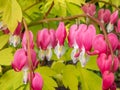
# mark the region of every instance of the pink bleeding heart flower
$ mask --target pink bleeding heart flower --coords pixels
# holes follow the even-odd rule
[[[111,72],[105,71],[102,76],[103,78],[102,82],[102,86],[103,90],[109,89],[113,84],[114,82],[114,74]]]
[[[93,16],[95,14],[96,10],[96,6],[94,4],[86,3],[82,8],[83,11],[87,14],[91,16]]]
[[[15,30],[13,34],[14,35],[20,35],[21,29],[21,24],[22,23],[18,22],[18,25]]]
[[[27,35],[26,30],[23,35],[22,42],[22,49],[23,47],[26,51],[27,49],[27,42],[26,38],[27,40]],[[31,50],[32,49],[34,48],[33,38],[33,34],[30,30],[28,33],[29,37],[30,45]]]
[[[108,56],[104,53],[103,53],[99,55],[97,59],[97,64],[102,74],[103,73],[106,71],[110,71],[112,63],[112,56],[110,55]]]
[[[108,23],[110,21],[110,17],[111,13],[109,9],[100,9],[98,12],[98,19],[103,23]]]
[[[18,22],[18,25],[15,30],[13,34],[10,35],[9,42],[11,46],[12,44],[15,48],[19,43],[20,45],[21,36],[20,38],[21,34],[21,24],[22,23]],[[5,33],[9,31],[7,28],[4,32],[5,32]]]
[[[118,11],[114,11],[111,15],[110,18],[110,22],[111,24],[115,24],[118,18]]]
[[[96,36],[93,41],[92,44],[92,46],[94,50],[93,52],[88,52],[89,55],[94,55],[104,53],[108,52],[107,51],[107,47],[106,42],[104,36],[105,35],[99,34],[97,35]]]
[[[9,34],[10,32],[8,29],[8,28],[4,30],[3,31],[4,34]]]
[[[78,29],[79,26],[76,24],[75,24],[71,26],[69,32],[68,37],[68,41],[69,47],[73,47],[76,42],[75,37],[76,37],[76,33]]]
[[[109,34],[112,30],[113,32],[114,26],[114,25],[116,22],[118,18],[118,11],[116,11],[112,13],[110,17],[110,21],[108,25],[107,26],[107,31]]]
[[[99,68],[101,72],[101,73],[104,73],[105,71],[111,71],[114,72],[117,71],[119,65],[119,61],[118,58],[115,55],[113,61],[112,61],[112,55],[109,55],[108,56],[105,53],[100,54],[97,59],[97,63]],[[114,63],[112,64],[112,62]],[[114,62],[113,61],[114,61]],[[112,66],[113,65],[113,66]]]
[[[36,73],[33,75],[32,82],[32,89],[35,90],[42,90],[43,86],[43,82],[44,84],[42,76],[38,73]]]
[[[53,47],[54,49],[57,43],[55,34],[55,30],[51,29],[48,31],[49,30],[45,28],[45,29],[38,31],[37,38],[37,45],[39,48],[40,49],[39,54],[39,58],[42,60],[44,60],[45,56],[49,62],[50,58],[51,60],[52,54],[52,50],[51,50]]]
[[[75,49],[72,50],[72,52],[71,52],[71,58],[73,60],[73,63],[76,63],[77,62],[77,59],[79,55],[79,52],[78,51],[79,51],[79,49],[77,43],[76,43],[76,35],[79,28],[79,25],[75,24],[70,27],[69,34],[68,34],[68,43],[70,48],[70,47]],[[77,54],[78,54],[78,55]],[[77,56],[76,56],[77,55]]]
[[[115,29],[117,33],[120,33],[120,18],[117,23],[117,26],[115,26]]]
[[[21,71],[21,70],[27,63],[27,57],[26,53],[24,49],[19,49],[15,52],[14,57],[14,61],[12,62],[12,66],[15,71]]]
[[[55,34],[56,33],[54,29],[50,29],[49,31],[50,37],[50,43],[52,48],[56,48],[55,47],[57,44],[57,42]]]
[[[56,32],[55,36],[56,34],[57,44],[54,50],[54,51],[57,56],[57,58],[60,58],[65,52],[64,44],[67,33],[66,34],[66,29],[64,23],[65,22],[60,22],[58,27],[56,31]]]
[[[113,83],[110,88],[110,90],[116,90],[116,83]]]
[[[28,65],[28,59],[27,52],[22,48],[23,49],[18,49],[15,53],[13,63],[12,61],[12,66],[14,70],[19,72],[20,71],[22,70],[24,72],[23,81],[26,85],[27,81],[27,73],[29,68]],[[38,64],[38,61],[36,59],[36,53],[32,48],[31,51],[31,56],[33,69],[35,69]]]
[[[119,60],[117,56],[114,56],[113,62],[114,61],[113,63],[112,72],[116,72],[118,70],[119,64]]]
[[[78,32],[76,36],[76,41],[78,45],[81,52],[80,51],[79,59],[81,63],[81,64],[83,68],[88,60],[88,53],[87,55],[86,52],[90,51],[92,47],[92,43],[94,38],[95,38],[96,34],[96,30],[94,26],[92,25],[86,26],[88,25],[82,24],[79,26],[79,28]],[[87,57],[85,57],[86,55]]]
[[[117,38],[116,34],[112,33],[109,33],[108,36],[108,38],[112,47],[112,50],[115,51],[117,49],[119,41],[118,40],[118,36]],[[109,48],[108,50],[110,51]]]
[[[49,34],[48,29],[45,28],[43,29],[39,31],[38,30],[37,39],[37,46],[42,49],[45,50],[46,50],[50,42]]]

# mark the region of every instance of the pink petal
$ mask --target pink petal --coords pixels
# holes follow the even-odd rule
[[[87,51],[91,50],[92,46],[93,39],[95,38],[96,34],[96,30],[94,26],[93,25],[89,25],[87,29],[83,34],[84,34],[83,37],[83,44],[85,48],[86,52]]]
[[[114,56],[114,60],[113,67],[113,72],[116,72],[119,66],[119,62],[118,57]]]
[[[105,53],[107,52],[107,46],[106,42],[104,38],[104,35],[100,34],[96,35],[96,36],[93,41],[92,45],[95,52],[96,51],[100,53],[98,54]]]
[[[83,43],[83,39],[84,33],[87,29],[87,25],[83,24],[80,24],[76,35],[76,42],[80,49],[81,47],[82,49]]]
[[[39,31],[38,30],[37,39],[37,45],[38,47],[44,49],[42,50],[46,50],[48,46],[50,43],[50,37],[48,29],[45,28],[43,29]]]
[[[32,86],[33,90],[42,90],[43,86],[43,81],[42,77],[39,73],[35,73],[32,81]]]
[[[55,49],[55,47],[57,44],[57,42],[55,34],[55,30],[51,29],[49,30],[50,36],[50,41],[53,49],[54,47]]]
[[[114,82],[114,74],[111,72],[105,71],[107,72],[104,72],[103,76],[103,80],[102,85],[103,89],[107,89],[111,87],[111,86]]]
[[[70,47],[74,47],[73,46],[76,41],[75,39],[76,35],[76,32],[78,27],[79,26],[75,24],[71,26],[69,31],[68,38],[68,43]]]
[[[36,53],[32,48],[31,51],[31,56],[33,67],[34,70],[38,64],[38,61],[36,57],[37,57],[36,54]]]
[[[82,8],[83,11],[87,14],[93,16],[95,14],[96,10],[96,6],[94,4],[86,3]]]
[[[112,13],[110,17],[110,23],[113,24],[117,21],[118,17],[118,11],[116,11]]]
[[[115,27],[116,32],[119,33],[120,33],[120,18],[117,23],[117,27]]]
[[[106,71],[110,71],[112,63],[112,59],[111,55],[107,56],[107,55],[103,53],[99,55],[97,59],[97,64],[102,74],[103,73]]]
[[[15,71],[20,71],[27,63],[27,58],[26,53],[24,49],[19,49],[15,52],[14,57],[14,59],[12,63],[12,66]]]
[[[113,83],[110,88],[110,90],[116,90],[117,86],[116,87],[116,83]]]
[[[18,26],[16,28],[14,32],[14,35],[20,35],[21,27],[22,26],[20,22],[18,22]]]
[[[109,33],[108,36],[108,38],[112,47],[113,51],[115,51],[118,46],[119,41],[118,43],[118,37],[113,33]]]
[[[26,32],[25,32],[22,39],[22,46],[26,51],[27,49],[27,41],[26,38],[27,40],[26,36]],[[30,48],[33,49],[34,47],[33,38],[33,34],[30,30],[29,32],[29,36],[30,42]]]
[[[56,31],[56,38],[58,41],[60,45],[64,45],[64,42],[67,34],[66,31],[65,27],[64,22],[60,22],[58,27]]]
[[[105,21],[103,22],[108,23],[110,19],[110,15],[111,13],[109,9],[100,9],[98,12],[98,19],[101,21]]]

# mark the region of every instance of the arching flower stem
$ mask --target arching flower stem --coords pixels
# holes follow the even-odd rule
[[[26,34],[27,40],[26,38],[27,42],[27,49],[28,59],[28,63],[30,75],[30,90],[32,90],[32,77],[34,76],[32,76],[34,72],[32,62],[30,48],[30,39],[27,25],[25,19],[23,19],[23,23],[25,28]]]

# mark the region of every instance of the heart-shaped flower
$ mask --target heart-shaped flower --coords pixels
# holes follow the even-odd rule
[[[106,71],[110,71],[114,72],[117,71],[119,64],[119,62],[118,57],[114,56],[112,61],[112,55],[108,55],[108,56],[104,53],[103,53],[99,55],[97,59],[97,63],[99,68],[102,74],[103,73]]]
[[[23,35],[22,42],[22,49],[23,47],[26,51],[27,49],[27,42],[26,38],[27,40],[27,35],[26,30]],[[34,48],[33,35],[33,34],[30,30],[28,33],[30,44],[30,48],[33,49]]]
[[[34,73],[32,80],[32,89],[35,90],[42,90],[43,86],[43,81],[42,76],[38,73]]]
[[[66,29],[64,23],[65,22],[60,22],[58,27],[56,31],[56,32],[55,36],[56,34],[57,44],[54,50],[54,51],[57,56],[57,58],[59,58],[65,53],[65,49],[64,44],[66,37],[67,34]]]
[[[109,89],[112,85],[114,82],[114,74],[111,72],[105,71],[107,72],[104,72],[102,76],[103,78],[102,82],[102,86],[103,90]]]
[[[111,67],[112,63],[112,59],[111,55],[108,56],[104,53],[103,53],[99,55],[97,59],[97,64],[102,74],[103,73],[106,71],[110,71],[110,70],[112,66]]]
[[[110,21],[110,17],[111,13],[109,9],[99,9],[98,14],[98,19],[103,23],[108,23]]]
[[[87,14],[91,16],[93,16],[95,14],[96,10],[96,6],[94,4],[86,3],[82,8],[83,11]]]

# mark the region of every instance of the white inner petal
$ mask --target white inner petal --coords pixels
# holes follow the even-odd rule
[[[108,27],[106,28],[108,33],[111,33],[109,32],[113,31],[114,27],[114,25],[110,23],[106,26]]]
[[[3,25],[2,26],[2,22],[0,22],[0,29],[1,29]]]
[[[38,53],[38,56],[40,60],[44,60],[46,51],[41,49],[40,49]]]
[[[16,35],[10,35],[9,40],[9,44],[15,46],[13,47],[17,47],[18,44],[20,44],[20,36]]]
[[[60,46],[58,42],[54,50],[55,54],[56,54],[58,59],[62,56],[65,52],[66,51],[64,46]]]
[[[27,67],[22,69],[23,71],[23,83],[26,84],[27,84],[28,78],[28,68]]]
[[[80,50],[82,50],[79,56],[79,59],[81,63],[81,66],[84,67],[85,66],[87,61],[85,55],[85,48],[83,46],[82,49]]]
[[[79,49],[77,44],[75,43],[73,46],[74,48],[71,53],[71,58],[73,61],[73,63],[76,63],[77,61],[77,57],[75,57],[75,53],[76,54],[78,49]]]
[[[49,45],[46,51],[46,57],[49,62],[52,56],[52,47],[50,46]]]

